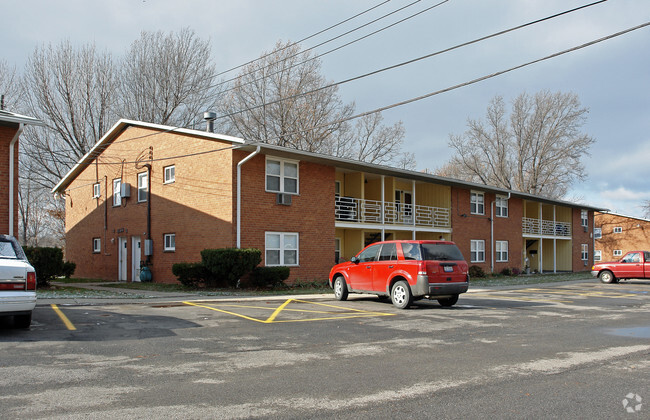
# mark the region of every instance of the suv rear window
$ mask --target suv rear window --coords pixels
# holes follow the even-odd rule
[[[425,244],[427,243],[421,245],[422,250],[424,258],[424,260],[429,260],[446,261],[451,260],[453,261],[464,260],[463,256],[457,246],[453,244]]]

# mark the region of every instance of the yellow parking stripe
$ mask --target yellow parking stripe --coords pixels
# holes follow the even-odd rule
[[[56,304],[51,304],[51,306],[54,311],[60,318],[67,328],[69,330],[76,330],[76,328],[72,323],[58,307]]]

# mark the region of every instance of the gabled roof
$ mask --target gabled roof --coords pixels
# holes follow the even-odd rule
[[[239,144],[245,144],[244,140],[240,138],[197,130],[176,127],[124,119],[120,119],[90,150],[87,154],[82,157],[77,163],[59,182],[51,191],[55,194],[62,194],[71,182],[98,156],[103,152],[107,146],[111,143],[127,128],[131,126],[141,127],[166,132],[171,132],[183,134],[194,137],[203,138],[211,140],[219,140]]]
[[[44,126],[44,122],[36,118],[22,115],[5,110],[0,110],[0,121],[12,123],[33,125]]]

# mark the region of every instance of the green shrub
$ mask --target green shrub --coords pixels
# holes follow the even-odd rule
[[[202,262],[205,267],[212,275],[210,279],[206,279],[206,285],[211,286],[215,286],[222,283],[230,287],[236,287],[240,278],[246,274],[251,272],[261,261],[261,250],[252,248],[243,249],[233,248],[224,248],[220,249],[206,249],[201,252]]]
[[[255,286],[260,287],[275,286],[280,284],[290,276],[290,268],[285,266],[269,267],[261,267],[257,266],[252,272],[250,278],[250,282]]]
[[[486,275],[484,271],[480,266],[474,265],[469,267],[469,272],[470,278],[482,278],[486,277]]]
[[[50,281],[55,279],[56,277],[64,274],[64,267],[63,254],[61,248],[51,247],[25,247],[24,250],[27,257],[30,263],[34,268],[36,273],[38,287],[44,287],[48,286]]]
[[[182,284],[188,287],[196,288],[203,282],[210,277],[210,273],[203,264],[204,263],[177,263],[172,265],[172,272]]]
[[[512,276],[513,274],[512,270],[513,269],[505,267],[507,268],[502,269],[500,273],[501,274],[505,276]]]
[[[69,261],[65,261],[63,264],[63,269],[61,274],[66,278],[70,278],[74,273],[76,269],[76,264],[73,262]]]

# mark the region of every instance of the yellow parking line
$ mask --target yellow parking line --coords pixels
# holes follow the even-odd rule
[[[67,328],[69,330],[76,330],[76,328],[72,323],[58,307],[56,304],[51,304],[51,306],[54,311],[60,318]]]

